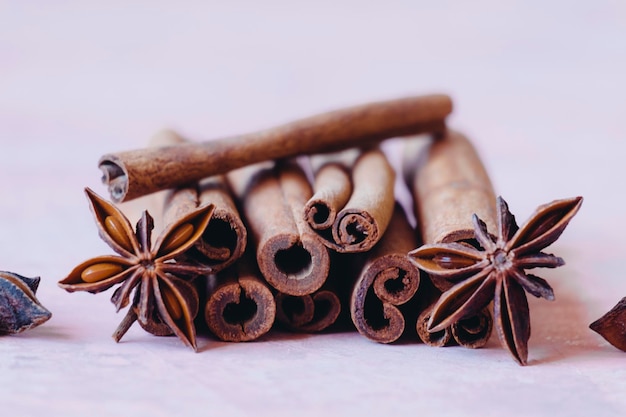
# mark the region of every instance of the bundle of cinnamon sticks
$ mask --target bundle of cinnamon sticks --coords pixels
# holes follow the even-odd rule
[[[488,308],[473,316],[464,317],[442,330],[430,331],[428,325],[435,302],[454,284],[423,273],[407,254],[422,244],[458,242],[463,245],[475,245],[472,215],[480,216],[489,231],[496,229],[496,198],[488,176],[472,144],[465,136],[446,128],[445,120],[452,110],[452,100],[446,95],[428,95],[367,104],[318,115],[261,132],[204,142],[192,142],[171,131],[160,132],[146,149],[104,155],[99,162],[113,201],[120,202],[165,189],[169,190],[160,204],[162,222],[169,224],[206,204],[215,206],[209,224],[195,245],[172,261],[202,266],[204,273],[192,277],[201,304],[195,323],[224,341],[248,341],[260,338],[275,327],[298,332],[317,332],[330,328],[352,328],[373,341],[389,344],[399,339],[420,340],[431,346],[459,345],[472,348],[484,346],[491,334],[493,320]],[[404,137],[403,164],[394,167],[378,145],[383,139]],[[413,206],[402,206],[394,194],[397,172],[412,194]],[[409,221],[414,214],[416,226]]]

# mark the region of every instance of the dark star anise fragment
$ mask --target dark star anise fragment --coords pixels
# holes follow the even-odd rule
[[[526,364],[528,355],[527,344],[530,334],[530,322],[528,305],[525,291],[537,297],[554,300],[553,290],[545,280],[532,274],[527,274],[525,270],[540,267],[555,268],[564,264],[563,259],[541,251],[557,240],[582,204],[582,197],[559,200],[540,206],[525,224],[519,227],[504,200],[500,196],[497,200],[498,226],[496,238],[489,234],[485,223],[474,214],[473,219],[475,238],[482,250],[476,249],[467,244],[457,243],[427,244],[409,253],[411,259],[434,279],[444,280],[454,285],[442,295],[435,306],[429,322],[429,331],[439,331],[462,319],[476,314],[493,300],[495,325],[500,341],[520,364]]]
[[[87,260],[73,269],[67,277],[59,282],[60,286],[69,292],[77,291],[102,292],[117,284],[121,284],[115,291],[111,299],[118,311],[129,304],[132,291],[136,290],[128,313],[114,334],[114,339],[118,342],[134,321],[138,321],[143,328],[155,334],[167,334],[169,329],[187,345],[196,350],[196,333],[193,321],[198,312],[199,305],[198,294],[191,282],[196,276],[210,271],[200,265],[176,261],[177,257],[190,248],[206,229],[213,211],[213,205],[202,206],[178,220],[161,233],[153,247],[151,243],[152,217],[145,210],[133,233],[130,223],[120,210],[87,188],[86,192],[101,238],[120,256],[106,255]]]
[[[12,334],[19,333],[37,326],[47,321],[51,317],[51,313],[38,301],[35,295],[40,280],[39,277],[31,278],[26,277],[13,273],[4,271],[0,271],[0,334]]]
[[[626,351],[626,297],[625,297],[607,313],[597,320],[590,324],[590,328],[602,336],[613,346],[623,351]]]

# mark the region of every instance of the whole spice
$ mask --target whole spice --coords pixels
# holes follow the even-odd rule
[[[121,284],[115,291],[111,299],[118,311],[129,304],[131,293],[135,288],[132,304],[126,316],[114,334],[114,339],[118,341],[136,320],[147,330],[157,334],[165,334],[170,330],[187,345],[196,350],[196,334],[193,321],[198,311],[198,295],[190,281],[199,274],[206,273],[207,269],[195,264],[191,265],[175,261],[176,257],[186,251],[202,234],[208,225],[213,209],[212,205],[198,208],[169,226],[160,235],[153,247],[151,243],[151,232],[154,227],[152,217],[144,210],[134,233],[128,220],[120,210],[87,188],[86,193],[101,237],[119,256],[110,255],[97,257],[86,261],[74,268],[67,277],[59,282],[59,286],[69,292],[77,291],[102,292],[117,284]]]
[[[473,243],[474,233],[471,215],[478,214],[492,230],[496,223],[496,197],[488,174],[476,150],[468,138],[458,132],[448,129],[441,136],[429,138],[419,137],[405,141],[403,168],[405,179],[413,197],[415,214],[422,243],[431,244],[456,242]],[[477,348],[485,345],[491,335],[493,320],[488,309],[483,309],[475,316],[467,317],[436,332],[429,332],[428,325],[435,302],[441,294],[454,284],[449,281],[431,275],[428,280],[424,279],[420,295],[426,303],[417,320],[416,327],[418,335],[425,343],[434,346],[445,346],[455,342],[464,347]]]
[[[626,297],[625,297],[607,313],[597,320],[590,324],[590,328],[606,339],[611,345],[623,351],[626,351]]]
[[[329,275],[330,263],[328,250],[309,229],[302,218],[302,212],[304,205],[312,193],[310,185],[302,169],[294,161],[280,161],[275,164],[260,164],[238,169],[227,174],[227,180],[240,202],[247,226],[256,250],[256,259],[260,270],[269,284],[278,291],[291,295],[299,296],[313,293],[323,285]]]
[[[275,297],[277,309],[277,322],[292,331],[310,333],[319,332],[326,329],[336,322],[341,312],[341,302],[337,293],[326,285],[314,293],[300,296],[294,296],[281,293],[277,293]]]
[[[439,331],[462,319],[475,315],[494,299],[495,326],[501,342],[521,365],[527,364],[527,343],[530,336],[529,310],[525,292],[550,300],[554,299],[553,291],[546,281],[532,274],[527,274],[524,270],[540,267],[554,268],[564,264],[563,259],[541,251],[557,240],[582,204],[582,197],[552,201],[540,207],[520,229],[503,198],[497,198],[497,238],[491,237],[485,223],[477,216],[473,215],[474,233],[480,249],[461,243],[445,243],[425,245],[408,254],[421,269],[435,277],[449,281],[453,286],[441,296],[434,308],[429,321],[429,331]]]
[[[354,284],[350,301],[350,310],[353,323],[361,334],[372,340],[383,343],[389,343],[399,339],[405,329],[405,318],[399,307],[407,302],[416,295],[420,281],[420,272],[409,260],[405,254],[410,250],[416,247],[417,241],[415,234],[406,217],[402,208],[396,205],[389,227],[380,241],[371,251],[366,254],[367,259],[359,276]]]
[[[377,148],[360,152],[346,151],[339,155],[317,155],[310,158],[315,172],[314,195],[308,200],[304,208],[304,217],[312,230],[316,232],[326,246],[338,252],[344,253],[365,252],[371,249],[382,237],[390,221],[394,207],[394,187],[395,173],[383,152]]]
[[[99,166],[103,173],[103,182],[107,184],[113,201],[118,202],[194,182],[207,177],[259,162],[308,154],[336,151],[353,147],[370,145],[384,139],[417,133],[439,131],[444,128],[444,120],[452,109],[451,99],[445,95],[428,95],[371,103],[314,116],[260,132],[206,142],[123,152],[105,155],[99,160]]]
[[[419,296],[419,300],[422,307],[418,309],[419,315],[416,321],[416,329],[418,337],[427,345],[435,347],[442,347],[456,344],[466,348],[479,348],[485,346],[491,336],[493,325],[493,318],[488,308],[486,307],[479,311],[476,315],[464,318],[441,330],[436,332],[432,332],[428,330],[428,325],[437,301],[441,295],[441,291],[436,288],[427,277],[423,277],[420,284]]]
[[[0,335],[5,334],[16,334],[35,327],[47,321],[51,317],[51,313],[38,301],[35,295],[40,281],[40,277],[29,278],[10,272],[4,271],[0,271]]]
[[[245,255],[231,267],[214,276],[208,277],[207,283],[207,299],[204,310],[204,318],[208,328],[222,341],[239,342],[255,340],[267,333],[274,323],[276,315],[276,306],[273,295],[268,285],[263,279],[256,265],[253,254]]]
[[[173,189],[164,194],[164,200],[162,204],[165,218],[171,222],[176,220],[201,206],[212,204],[214,208],[209,224],[202,235],[187,253],[189,258],[193,258],[212,269],[213,273],[217,273],[231,265],[242,256],[245,250],[247,239],[247,231],[241,219],[230,190],[223,175],[217,175],[200,180],[196,183]],[[149,143],[151,147],[181,144],[190,142],[172,130],[163,130],[152,137]]]
[[[428,243],[454,242],[471,240],[474,234],[471,218],[474,213],[487,223],[490,230],[495,227],[496,217],[496,197],[488,174],[476,150],[469,139],[458,132],[448,129],[442,136],[429,138],[419,137],[405,141],[403,168],[405,179],[413,197],[415,212],[422,242]],[[439,283],[433,283],[439,287]]]

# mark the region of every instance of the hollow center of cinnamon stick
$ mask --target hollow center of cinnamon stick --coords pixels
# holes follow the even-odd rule
[[[229,223],[223,219],[213,218],[209,223],[202,237],[204,243],[213,248],[228,250],[228,255],[223,257],[227,259],[237,246],[238,238],[236,232],[232,229]]]
[[[294,317],[301,316],[305,311],[305,305],[301,297],[289,296],[283,297],[282,305],[282,309],[291,321]]]
[[[314,204],[311,210],[313,214],[313,221],[317,224],[323,224],[328,220],[330,213],[329,208],[324,204],[318,203],[319,204]]]
[[[223,313],[223,317],[226,322],[233,325],[241,324],[241,325],[253,319],[257,311],[257,305],[252,299],[248,298],[243,289],[240,293],[240,298],[238,303],[228,303],[225,307]]]
[[[345,242],[349,244],[356,244],[362,242],[368,237],[367,230],[359,221],[355,219],[346,225],[346,229],[347,235],[342,237]]]
[[[312,267],[312,261],[310,253],[300,245],[295,245],[287,249],[277,251],[275,255],[275,263],[278,269],[285,274],[291,277],[306,276]]]
[[[375,294],[373,288],[369,287],[364,303],[364,317],[367,324],[370,328],[376,331],[389,327],[389,319],[385,317],[383,311],[384,311],[382,302]]]
[[[391,279],[385,281],[384,286],[388,293],[393,295],[402,292],[405,288],[405,284],[404,280],[407,272],[401,269],[397,268],[397,278]]]

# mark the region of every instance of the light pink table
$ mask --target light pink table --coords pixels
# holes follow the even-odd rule
[[[43,277],[38,297],[55,314],[48,323],[23,335],[0,338],[0,407],[4,416],[194,416],[207,415],[330,416],[363,415],[512,416],[612,416],[626,413],[626,353],[619,352],[586,327],[626,295],[626,226],[624,210],[626,75],[626,4],[622,1],[412,1],[392,1],[384,8],[367,1],[317,1],[306,7],[291,2],[269,0],[262,2],[98,2],[0,2],[0,269]],[[557,198],[584,195],[583,208],[551,251],[567,259],[564,268],[540,272],[555,288],[557,301],[531,300],[530,366],[519,367],[493,337],[486,348],[474,351],[457,348],[433,349],[420,344],[378,345],[354,333],[309,336],[275,333],[255,343],[228,344],[202,337],[200,353],[194,354],[173,338],[155,338],[134,326],[120,345],[109,337],[120,319],[106,295],[68,294],[55,286],[79,261],[110,251],[98,238],[82,189],[87,185],[105,194],[95,162],[105,152],[141,147],[160,127],[173,127],[193,138],[201,139],[251,131],[344,105],[427,92],[448,92],[457,105],[449,123],[474,139],[497,187],[521,222],[540,204]]]

